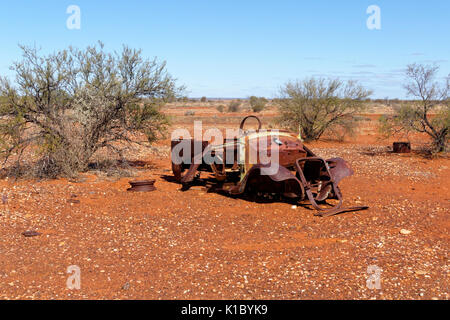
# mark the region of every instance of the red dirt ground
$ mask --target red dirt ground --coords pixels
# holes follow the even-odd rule
[[[137,157],[147,164],[139,168],[138,177],[110,180],[88,173],[83,182],[72,182],[65,179],[46,181],[28,181],[0,180],[0,191],[8,197],[6,203],[0,205],[0,299],[324,299],[449,299],[450,162],[448,158],[428,159],[419,154],[397,155],[386,151],[390,142],[380,142],[368,125],[355,138],[343,143],[330,141],[313,143],[308,146],[323,157],[340,156],[349,162],[355,171],[355,175],[342,181],[341,187],[346,205],[368,205],[371,209],[325,218],[315,217],[309,207],[280,202],[260,203],[207,192],[200,185],[183,192],[171,179],[168,140],[158,143],[159,152],[142,153]],[[146,193],[127,193],[128,181],[136,178],[155,178],[157,191]],[[67,267],[75,264],[81,269],[81,290],[66,289]],[[381,268],[381,290],[369,289],[366,284],[370,264]],[[23,237],[22,231],[37,230],[41,236]],[[422,142],[422,136],[412,142]],[[182,122],[193,121],[186,117]]]

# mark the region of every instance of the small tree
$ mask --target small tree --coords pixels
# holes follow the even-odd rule
[[[14,63],[11,69],[15,72],[16,78],[15,85],[5,78],[0,78],[0,94],[7,100],[2,103],[0,111],[0,145],[2,154],[7,158],[13,153],[21,155],[27,148],[41,159],[35,164],[35,175],[46,177],[55,177],[59,175],[73,176],[80,171],[86,170],[93,155],[101,149],[106,148],[121,155],[125,147],[135,143],[148,144],[155,140],[166,129],[167,119],[159,111],[159,107],[174,96],[177,91],[174,80],[166,71],[165,64],[142,58],[141,51],[124,47],[121,53],[108,53],[104,51],[103,43],[83,50],[71,48],[45,56],[39,55],[38,49],[21,46],[23,53],[22,61]]]
[[[266,98],[262,97],[251,96],[249,99],[249,102],[253,112],[261,112],[265,107],[268,102]]]
[[[205,103],[203,102],[207,102],[207,99],[204,95],[202,98],[201,96],[200,102]]]
[[[338,79],[331,80],[310,78],[302,81],[289,82],[282,87],[281,92],[281,97],[278,101],[279,105],[280,115],[279,121],[281,125],[295,131],[300,129],[301,137],[307,141],[319,139],[327,129],[340,127],[351,133],[357,120],[357,113],[361,111],[366,107],[364,101],[372,92],[365,89],[354,81],[349,81],[345,83]]]
[[[411,132],[418,132],[427,134],[432,140],[433,151],[438,152],[446,151],[450,129],[450,75],[447,76],[445,83],[441,85],[435,81],[436,76],[439,69],[439,66],[432,66],[416,64],[407,65],[406,74],[407,82],[404,86],[409,96],[414,97],[415,100],[403,104],[398,107],[393,108],[394,114],[391,116],[384,116],[380,118],[380,130],[388,136],[403,133],[407,135]],[[434,115],[430,116],[434,111]]]
[[[220,104],[222,105],[218,105],[216,108],[220,113],[224,112],[224,105]]]
[[[238,112],[240,108],[241,103],[238,101],[231,101],[228,107],[228,112]]]

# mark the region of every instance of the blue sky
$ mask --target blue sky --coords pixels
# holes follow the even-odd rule
[[[149,1],[138,0],[118,1],[46,0],[36,1],[26,0],[6,1],[0,0],[0,33],[1,37],[0,74],[12,76],[8,68],[12,62],[20,58],[19,44],[42,46],[43,52],[51,52],[72,45],[82,48],[101,39],[109,50],[120,49],[123,43],[143,50],[144,56],[160,58],[167,61],[169,72],[187,87],[187,94],[192,97],[246,97],[253,95],[272,97],[277,95],[280,85],[289,80],[315,76],[355,79],[374,91],[373,98],[405,98],[405,93],[401,83],[404,79],[402,72],[408,63],[416,62],[441,65],[440,78],[450,73],[450,0],[411,1],[397,0],[382,1],[378,0],[314,1],[287,0],[271,1],[236,0],[218,1],[209,0]],[[69,30],[66,26],[67,15],[66,10],[69,5],[78,5],[81,10],[81,30]],[[369,30],[366,25],[368,5],[378,5],[381,10],[381,30]]]

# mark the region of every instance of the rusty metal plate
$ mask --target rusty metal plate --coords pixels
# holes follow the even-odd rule
[[[396,153],[410,153],[411,151],[411,144],[408,142],[394,142],[393,145],[393,152]]]
[[[155,180],[153,179],[151,180],[137,180],[129,181],[129,184],[132,186],[126,190],[128,191],[137,192],[148,192],[156,190],[156,187],[154,186]]]

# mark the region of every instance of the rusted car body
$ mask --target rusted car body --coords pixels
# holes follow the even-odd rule
[[[342,207],[343,199],[338,184],[342,179],[353,174],[352,170],[345,160],[341,158],[324,159],[315,155],[302,141],[296,134],[283,130],[261,130],[261,120],[255,116],[249,116],[242,120],[238,136],[231,139],[224,139],[223,144],[211,144],[207,141],[195,141],[191,139],[175,139],[171,141],[172,159],[172,170],[176,180],[187,188],[200,176],[200,172],[208,172],[212,173],[219,189],[232,195],[279,195],[301,202],[307,199],[316,210],[315,216],[329,216],[344,212],[366,209],[367,207],[354,207],[346,208]],[[244,124],[248,118],[255,118],[258,122],[258,130],[244,130]],[[335,199],[337,203],[333,205],[325,203],[326,199]],[[207,155],[215,161],[204,161]],[[183,157],[184,161],[179,160]]]

